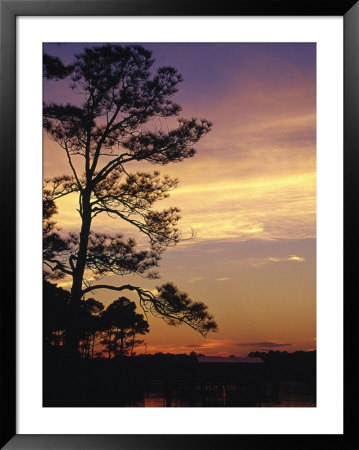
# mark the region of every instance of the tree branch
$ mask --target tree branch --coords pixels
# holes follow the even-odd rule
[[[69,164],[75,178],[80,192],[82,192],[82,186],[80,182],[76,171],[73,165],[70,154],[68,149],[67,142],[65,142],[65,152],[66,152]]]

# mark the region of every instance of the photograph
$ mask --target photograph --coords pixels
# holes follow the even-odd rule
[[[266,407],[315,408],[317,387],[316,211],[317,157],[317,47],[316,42],[185,42],[108,42],[43,42],[43,90],[43,199],[43,277],[42,320],[43,407],[176,407]]]

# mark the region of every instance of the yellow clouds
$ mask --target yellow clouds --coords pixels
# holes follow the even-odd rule
[[[68,290],[71,288],[72,284],[72,277],[68,275],[64,275],[66,276],[61,280],[60,280],[56,283],[58,287],[61,287]],[[92,271],[86,269],[85,271],[84,278],[87,281],[85,282],[90,282],[95,280],[96,279],[93,274]]]
[[[305,258],[294,255],[290,255],[288,258],[288,261],[292,261],[301,262],[305,261]]]
[[[245,240],[254,238],[265,239],[295,239],[315,237],[316,191],[316,173],[295,174],[279,178],[268,175],[244,180],[238,179],[209,182],[199,182],[190,186],[180,187],[173,193],[172,202],[180,207],[183,212],[182,228],[192,227],[198,239],[234,239]]]
[[[254,133],[259,131],[262,133],[269,132],[275,130],[278,134],[280,133],[284,134],[289,132],[310,129],[312,130],[315,126],[316,121],[316,117],[315,113],[311,113],[307,114],[296,114],[292,116],[280,117],[264,117],[261,122],[254,124],[247,124],[245,127],[241,128],[241,132]]]
[[[251,239],[292,239],[313,238],[316,234],[316,170],[315,137],[316,118],[315,111],[315,80],[304,78],[298,71],[290,69],[288,77],[279,78],[277,69],[273,66],[275,77],[271,80],[256,80],[256,73],[242,74],[240,79],[231,79],[230,88],[221,98],[208,98],[196,105],[185,105],[184,115],[188,115],[188,110],[196,116],[203,114],[214,122],[213,129],[196,147],[199,154],[179,164],[169,164],[161,169],[161,173],[180,178],[180,185],[171,193],[171,197],[157,205],[158,210],[172,205],[181,208],[182,218],[179,224],[184,236],[188,238],[193,228],[197,239],[185,242],[191,244],[197,241],[217,239],[233,239],[244,241]],[[60,214],[57,218],[63,229],[78,230],[80,221],[75,211],[77,207],[76,198],[69,198],[58,201]],[[136,237],[136,232],[124,222],[99,215],[92,224],[96,230],[122,233]],[[129,172],[141,170],[154,171],[152,166],[136,163],[129,166]],[[61,161],[55,160],[59,168]],[[268,62],[264,63],[263,68],[268,66]]]
[[[242,255],[238,258],[229,259],[229,263],[243,270],[244,267],[251,268],[258,268],[268,264],[285,263],[302,263],[307,261],[307,257],[290,254],[289,255],[269,256],[263,256],[253,257],[245,255]],[[221,277],[215,278],[215,281],[228,281],[232,279],[232,277],[225,276]],[[209,278],[203,277],[198,276],[196,281],[202,280],[204,279],[209,280]],[[222,264],[221,259],[217,259],[217,265],[219,268]],[[273,253],[276,251],[274,249]],[[227,268],[228,273],[229,269]]]
[[[256,258],[252,258],[246,261],[244,259],[243,263],[245,263],[249,265],[250,266],[257,267],[262,266],[269,263],[290,262],[298,262],[300,263],[306,261],[306,258],[295,255],[290,255],[286,257],[278,257]]]
[[[193,184],[182,184],[174,191],[169,199],[159,204],[160,209],[174,204],[181,209],[182,217],[180,224],[184,237],[189,236],[192,228],[196,236],[194,240],[186,241],[189,245],[199,241],[217,239],[236,239],[240,240],[257,239],[292,239],[313,238],[316,234],[316,175],[314,171],[310,173],[290,174],[286,176],[279,177],[269,175],[244,179],[238,178],[209,181],[196,180]],[[69,196],[58,201],[60,214],[56,218],[63,230],[78,230],[80,223],[79,217],[76,211],[77,201],[75,196]],[[118,232],[136,237],[136,231],[121,220],[112,219],[104,215],[97,217],[94,223],[94,229],[109,232]]]
[[[179,206],[183,212],[182,228],[186,230],[193,227],[198,240],[225,239],[236,239],[242,241],[253,239],[295,239],[312,238],[316,236],[316,160],[315,143],[316,123],[315,100],[315,80],[307,79],[294,71],[284,83],[252,81],[251,76],[238,81],[238,86],[232,85],[232,90],[216,103],[212,104],[209,117],[214,123],[212,132],[200,143],[198,155],[192,160],[187,161],[180,167],[166,167],[166,171],[178,175],[181,181],[180,185],[173,193],[169,203]]]
[[[202,75],[200,85],[193,72],[193,65],[188,66],[185,79],[192,80],[184,83],[177,96],[184,90],[187,94],[183,102],[183,117],[205,117],[214,122],[212,131],[196,145],[197,155],[179,164],[170,164],[160,168],[161,173],[180,178],[180,186],[171,193],[171,198],[156,205],[158,209],[170,206],[178,206],[182,213],[181,228],[185,238],[191,234],[191,228],[195,231],[197,239],[186,242],[190,244],[197,241],[217,239],[234,239],[242,241],[253,239],[292,239],[313,238],[316,234],[316,136],[316,106],[315,51],[311,46],[302,50],[307,57],[294,44],[290,51],[287,46],[251,45],[227,46],[223,44],[221,61],[207,81],[208,95],[199,95],[198,86],[203,88]],[[44,144],[44,169],[46,174],[55,175],[69,170],[64,153],[45,137]],[[70,197],[58,201],[60,213],[56,218],[63,229],[79,230],[80,221],[76,211],[77,206],[76,199]],[[122,233],[136,237],[136,233],[125,222],[100,215],[94,221],[93,226],[96,230]],[[154,166],[136,162],[127,167],[129,172],[141,170],[154,171]],[[157,119],[156,124],[161,130],[174,126],[174,120]],[[196,68],[203,70],[198,64],[197,48],[189,46],[186,54],[196,55]],[[216,45],[206,50],[216,52]],[[297,51],[300,56],[298,61],[293,56]],[[171,51],[167,56],[172,57]]]
[[[72,278],[66,277],[68,278],[57,282],[56,285],[59,287],[66,289],[70,289],[72,285]]]

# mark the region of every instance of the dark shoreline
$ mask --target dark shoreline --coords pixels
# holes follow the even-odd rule
[[[268,352],[264,358],[264,364],[224,364],[219,367],[200,364],[195,356],[156,354],[114,359],[95,359],[70,361],[58,352],[52,352],[44,355],[43,407],[115,407],[136,406],[193,407],[220,406],[224,407],[293,406],[316,406],[316,352],[296,352],[291,354],[284,352]]]

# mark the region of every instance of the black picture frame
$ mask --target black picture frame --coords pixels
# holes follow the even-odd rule
[[[356,332],[356,307],[354,283],[358,276],[358,265],[352,262],[356,257],[358,221],[356,215],[359,160],[358,142],[359,130],[359,2],[355,0],[338,0],[334,2],[306,0],[291,2],[287,0],[238,0],[234,2],[224,0],[220,2],[197,0],[86,0],[0,0],[1,95],[0,100],[0,161],[3,220],[2,225],[1,254],[5,263],[2,268],[1,323],[1,372],[2,378],[0,403],[2,412],[0,448],[11,449],[152,449],[223,449],[240,448],[277,449],[289,447],[310,449],[324,445],[326,449],[350,448],[357,416],[347,413],[353,402],[353,385],[357,372],[355,352]],[[16,119],[16,16],[105,16],[137,16],[343,16],[344,20],[344,221],[344,295],[345,348],[344,434],[338,435],[216,435],[17,435],[16,430]]]

